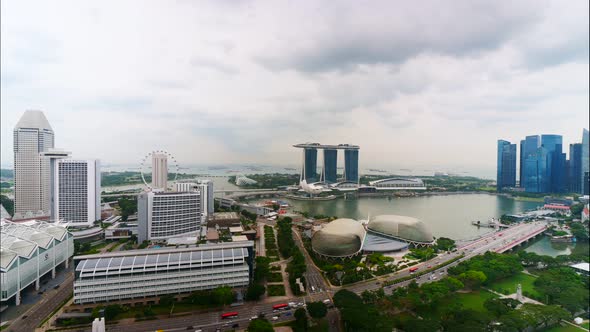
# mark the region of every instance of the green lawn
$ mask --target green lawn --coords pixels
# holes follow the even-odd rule
[[[283,296],[287,293],[285,293],[285,289],[283,285],[267,285],[267,292],[269,296]]]
[[[542,331],[545,332],[575,332],[586,331],[582,329],[568,324],[564,324],[564,326],[558,326],[544,330]]]
[[[581,324],[581,326],[587,329],[588,329],[590,328],[590,324],[589,322],[585,322]]]
[[[542,296],[534,288],[533,282],[537,279],[530,275],[523,273],[519,273],[512,277],[503,279],[494,283],[489,287],[493,290],[498,292],[503,293],[502,290],[508,290],[510,295],[511,294],[516,292],[517,284],[521,283],[523,292],[527,292],[533,295],[538,297]]]
[[[462,305],[463,309],[471,309],[477,311],[486,311],[483,305],[486,300],[490,298],[494,298],[498,296],[488,291],[482,290],[466,293],[455,293],[449,296],[440,303],[437,307],[436,312],[437,317],[442,313],[442,309],[452,304],[459,303]]]
[[[267,277],[267,282],[282,282],[283,280],[281,273],[270,273]]]

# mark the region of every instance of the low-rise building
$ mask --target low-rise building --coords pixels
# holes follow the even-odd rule
[[[225,228],[228,227],[240,225],[240,218],[238,212],[216,212],[209,218],[208,223],[208,227],[215,227],[215,225]]]
[[[56,224],[39,221],[28,221],[17,223],[6,220],[0,220],[0,298],[3,303],[14,297],[16,305],[20,304],[21,298],[20,294],[23,289],[34,283],[36,289],[39,289],[40,278],[50,272],[55,278],[56,267],[63,263],[68,267],[68,260],[74,254],[73,236],[66,228]]]
[[[585,276],[589,276],[590,274],[590,264],[588,263],[577,263],[579,264],[574,264],[569,266],[576,271],[578,273]]]
[[[217,288],[222,286],[237,287],[247,287],[251,276],[254,243],[250,241],[240,241],[177,249],[171,248],[126,251],[74,257],[75,269],[74,304],[98,303],[137,298],[154,297],[169,294],[178,294]]]

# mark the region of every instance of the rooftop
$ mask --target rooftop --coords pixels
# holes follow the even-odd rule
[[[43,129],[47,130],[52,131],[52,129],[47,119],[42,111],[36,110],[26,110],[24,114],[21,117],[17,124],[16,123],[15,129],[26,128],[32,128]]]
[[[579,264],[574,264],[569,266],[577,270],[581,270],[586,272],[590,272],[590,264],[588,263],[577,263]]]
[[[293,145],[293,147],[300,148],[306,148],[327,149],[333,149],[352,150],[358,150],[361,148],[357,145],[346,144],[332,145],[324,145],[317,143],[300,143],[302,144],[297,144]]]

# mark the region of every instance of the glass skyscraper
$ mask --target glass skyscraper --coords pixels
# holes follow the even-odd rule
[[[337,149],[324,149],[323,151],[324,161],[323,159],[324,165],[323,170],[323,181],[327,183],[337,183]]]
[[[309,183],[317,182],[317,148],[304,148],[304,174],[303,178]]]
[[[516,154],[516,145],[504,140],[498,140],[497,155],[497,190],[500,191],[506,187],[512,187],[512,188],[516,186],[516,163],[517,159]]]
[[[562,150],[562,135],[541,135],[541,143],[544,148],[547,149],[547,173],[546,175],[549,180],[549,187],[547,192],[565,192],[565,176],[566,172],[565,167],[565,157]]]
[[[359,181],[358,165],[358,161],[359,151],[355,149],[356,150],[344,150],[345,164],[344,176],[346,181],[357,182]]]
[[[524,185],[526,192],[539,193],[546,192],[548,191],[547,166],[547,150],[543,147],[539,147],[535,153],[528,155],[525,159],[525,180]]]
[[[574,193],[581,193],[583,188],[582,185],[582,179],[580,176],[582,173],[582,145],[580,142],[575,144],[570,144],[569,151],[569,158],[568,179],[568,188],[569,192]]]
[[[588,174],[590,171],[590,160],[589,155],[590,151],[589,140],[589,133],[588,129],[583,129],[582,146],[582,156],[581,154],[582,162],[582,168],[581,172],[580,177],[582,184],[582,190],[583,194],[588,195],[590,184],[588,181]]]
[[[532,135],[530,136],[526,136],[525,140],[521,141],[520,162],[520,188],[525,187],[524,182],[525,184],[527,176],[525,164],[528,157],[532,155],[536,154],[537,150],[540,146],[540,137],[537,135]]]

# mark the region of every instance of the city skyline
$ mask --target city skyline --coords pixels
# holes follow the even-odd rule
[[[363,147],[362,167],[411,167],[427,165],[434,170],[462,166],[494,174],[496,139],[500,138],[513,142],[538,132],[563,135],[564,152],[569,155],[568,144],[580,142],[579,132],[588,122],[588,57],[587,2],[534,2],[509,5],[457,2],[440,8],[434,3],[420,8],[404,3],[383,3],[379,11],[352,3],[330,4],[302,3],[281,12],[284,4],[263,5],[256,2],[159,5],[142,2],[142,17],[131,15],[141,3],[117,4],[117,11],[109,10],[109,2],[93,8],[77,3],[38,4],[39,10],[32,13],[26,3],[2,2],[2,167],[12,167],[12,131],[25,109],[41,109],[57,133],[56,146],[66,146],[83,159],[98,158],[109,164],[133,164],[147,151],[159,148],[172,152],[184,164],[206,164],[261,163],[277,165],[296,165],[291,143],[301,141],[353,142]],[[305,18],[309,24],[296,24]]]

